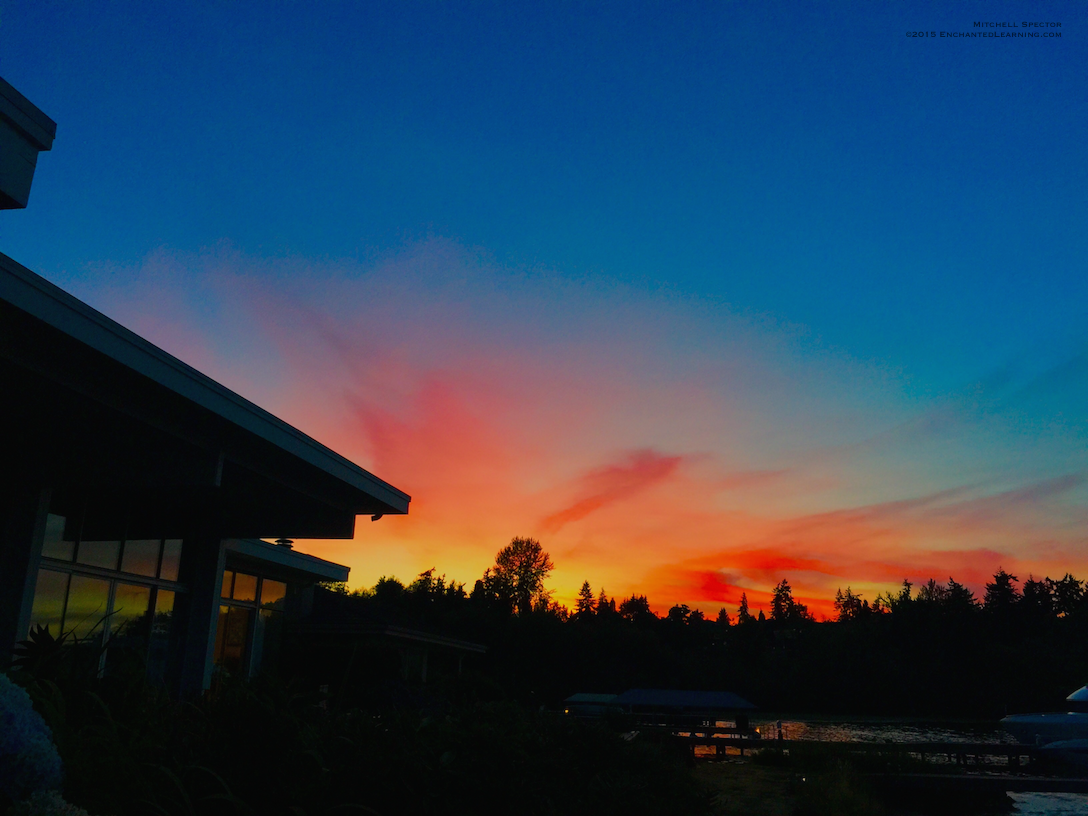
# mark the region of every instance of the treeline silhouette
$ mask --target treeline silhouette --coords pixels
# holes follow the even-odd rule
[[[980,599],[953,578],[942,584],[933,579],[917,588],[906,579],[898,591],[881,594],[870,602],[848,587],[835,594],[836,620],[817,622],[783,579],[773,590],[769,615],[752,613],[744,594],[734,614],[723,607],[712,617],[681,604],[658,616],[644,594],[617,599],[584,583],[573,610],[555,603],[543,584],[552,564],[537,541],[516,538],[512,545],[529,565],[520,574],[518,558],[500,558],[471,589],[429,569],[407,585],[391,577],[381,578],[374,587],[349,594],[343,586],[320,590],[315,600],[315,615],[407,626],[487,645],[487,653],[474,659],[472,676],[487,693],[535,705],[555,705],[574,692],[616,693],[635,687],[722,689],[737,692],[765,710],[817,714],[989,718],[1020,711],[1061,709],[1065,696],[1088,680],[1088,584],[1073,576],[1020,580],[1000,568]]]

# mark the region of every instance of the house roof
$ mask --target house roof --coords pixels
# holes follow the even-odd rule
[[[47,151],[51,149],[56,131],[56,123],[9,83],[0,78],[0,117],[9,120],[38,151]]]
[[[668,709],[685,709],[695,711],[737,710],[756,708],[752,703],[730,692],[712,691],[667,690],[647,689],[631,689],[618,696],[612,703],[622,706],[650,707],[661,710]]]
[[[613,694],[577,693],[566,698],[563,702],[569,704],[592,704],[601,705],[615,702],[617,695]]]
[[[160,446],[171,466],[162,477],[183,488],[204,492],[192,501],[215,506],[225,520],[224,537],[351,537],[356,515],[405,514],[411,497],[159,348],[0,253],[0,319],[8,330],[0,336],[0,362],[7,366],[4,373],[27,395],[20,422],[27,427],[39,425],[40,440],[51,444],[51,436],[82,421],[83,426],[70,432],[83,446],[106,445],[87,432],[111,422],[117,427],[107,456],[97,455],[96,465],[107,459],[115,463],[111,477],[146,484],[150,474],[137,472],[143,448]],[[86,472],[86,461],[72,459],[71,444],[60,440],[53,461],[65,460],[76,479]],[[181,515],[189,506],[174,508]]]
[[[348,580],[351,568],[286,547],[255,539],[228,539],[224,543],[227,555],[227,567],[234,569],[244,569],[249,563],[260,569],[262,575],[270,578],[288,581],[311,582],[343,582]]]
[[[55,123],[7,82],[0,78],[0,209],[22,208],[27,206],[39,152],[50,150],[57,129]]]

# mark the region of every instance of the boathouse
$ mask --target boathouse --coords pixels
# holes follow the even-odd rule
[[[747,715],[756,708],[752,703],[731,692],[717,691],[699,691],[668,689],[631,689],[617,696],[611,703],[632,716],[635,721],[644,725],[679,727],[696,727],[705,723],[712,724],[721,720],[736,720],[738,728],[747,728]]]

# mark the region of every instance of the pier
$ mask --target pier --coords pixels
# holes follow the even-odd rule
[[[1041,773],[1053,766],[1040,760],[1040,749],[1035,746],[1014,743],[929,741],[917,742],[835,741],[764,739],[748,734],[738,734],[737,729],[709,728],[688,732],[672,732],[671,738],[688,749],[693,760],[719,760],[734,752],[742,757],[756,750],[777,751],[788,757],[851,756],[892,759],[893,767],[902,760],[915,759],[923,762],[937,758],[945,760],[947,772],[916,772],[906,769],[864,773],[865,777],[885,795],[975,797],[997,796],[1013,792],[1066,793],[1088,793],[1088,776],[1062,773],[1052,775]]]

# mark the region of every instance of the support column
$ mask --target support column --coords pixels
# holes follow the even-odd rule
[[[213,655],[226,553],[222,540],[208,535],[198,535],[184,540],[178,580],[188,586],[189,591],[178,595],[176,600],[170,687],[178,698],[194,698],[210,686],[213,663]]]
[[[12,492],[0,499],[0,668],[10,665],[15,644],[26,637],[31,615],[35,587],[51,494],[50,488]]]

